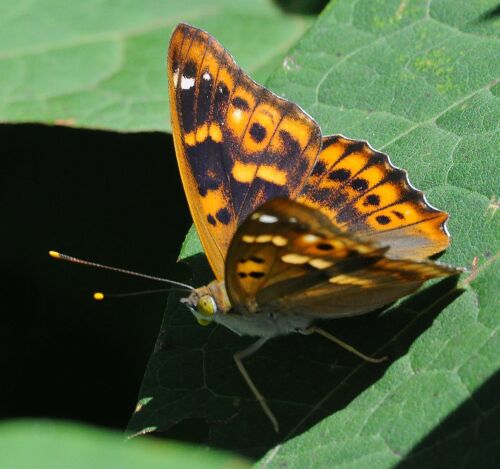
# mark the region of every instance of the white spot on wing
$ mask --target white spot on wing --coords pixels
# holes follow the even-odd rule
[[[334,262],[320,258],[310,259],[309,264],[313,267],[322,270],[322,269],[326,269],[332,266]]]
[[[258,243],[267,243],[272,241],[272,235],[260,235],[256,237],[255,240]]]
[[[234,120],[236,121],[240,121],[242,118],[242,111],[239,109],[235,109],[232,114]]]
[[[281,259],[283,262],[296,265],[304,264],[310,260],[309,256],[302,255],[294,253],[289,253],[282,256]]]
[[[195,79],[193,78],[188,78],[184,76],[182,76],[181,81],[181,87],[183,90],[187,90],[193,87],[195,83]]]
[[[275,216],[267,214],[262,214],[261,216],[260,214],[259,221],[262,223],[268,223],[266,224],[276,223],[278,220],[279,219]]]
[[[286,246],[288,244],[288,240],[284,237],[280,235],[277,235],[272,238],[272,242],[275,246],[280,247]]]
[[[301,236],[303,237],[301,238],[303,242],[308,243],[308,244],[317,242],[320,238],[317,236],[311,233]]]
[[[211,76],[209,72],[205,72],[202,77],[203,77],[204,80],[209,81],[211,80]]]
[[[178,82],[179,70],[180,69],[176,68],[173,73],[173,84],[174,88],[177,88]]]

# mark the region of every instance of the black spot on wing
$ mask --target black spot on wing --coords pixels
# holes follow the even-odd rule
[[[404,219],[405,217],[401,212],[394,210],[392,210],[392,212],[396,217],[400,219]]]
[[[214,217],[210,214],[207,215],[207,220],[210,225],[214,226],[216,225],[216,221]]]
[[[265,262],[264,259],[261,258],[257,256],[252,256],[248,259],[250,260],[256,263],[257,263],[261,264]]]
[[[387,175],[382,182],[386,182],[401,183],[406,179],[406,173],[402,170],[394,168]]]
[[[368,182],[366,179],[360,178],[355,178],[351,183],[351,187],[355,190],[359,192],[361,192],[365,191],[368,187]]]
[[[194,117],[194,109],[195,87],[194,83],[192,86],[183,88],[183,84],[188,80],[194,80],[196,76],[196,64],[189,60],[181,71],[182,75],[178,79],[178,88],[180,95],[180,104],[182,119],[182,125],[184,132],[189,133],[194,129],[195,122]]]
[[[251,127],[249,132],[251,137],[255,142],[259,143],[263,141],[266,136],[266,129],[260,124],[256,122],[254,122]]]
[[[207,122],[209,116],[211,105],[213,85],[213,78],[207,70],[201,74],[197,100],[197,126],[201,125]]]
[[[196,76],[197,70],[196,65],[193,61],[189,60],[191,61],[186,62],[182,72],[182,76],[189,79],[197,77]]]
[[[226,225],[230,223],[231,219],[231,216],[229,210],[225,207],[220,209],[216,212],[216,217],[218,221]]]
[[[279,133],[281,139],[284,145],[287,156],[298,155],[302,153],[302,150],[297,140],[291,136],[289,132],[285,130],[280,130]]]
[[[253,271],[249,273],[249,276],[253,278],[258,279],[264,277],[265,273],[263,272],[259,272]]]
[[[380,197],[376,194],[371,194],[369,195],[368,195],[363,203],[364,206],[368,206],[369,205],[374,206],[378,206],[380,203]]]
[[[209,190],[215,190],[219,188],[222,182],[218,179],[207,175],[205,175],[198,179],[197,180],[199,194],[203,197],[206,196]]]
[[[222,144],[214,142],[209,136],[207,139],[191,147],[186,147],[187,160],[191,168],[193,174],[198,186],[198,190],[201,196],[205,196],[209,190],[214,190],[220,187],[222,181],[226,179],[225,170],[223,164],[223,153],[224,149]]]
[[[236,107],[242,110],[247,111],[250,109],[248,102],[244,99],[240,97],[236,97],[232,99],[232,104]]]
[[[366,166],[368,167],[369,166],[382,165],[386,162],[388,161],[388,157],[385,155],[379,152],[375,152],[369,159],[369,160]]]
[[[330,173],[328,177],[330,180],[335,181],[341,182],[345,181],[350,178],[351,174],[349,170],[345,169],[339,169]]]
[[[391,222],[390,217],[389,217],[385,215],[380,215],[376,217],[376,221],[380,224],[382,225],[386,225]]]

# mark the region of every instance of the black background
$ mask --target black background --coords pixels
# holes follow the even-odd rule
[[[162,288],[161,284],[62,262],[50,258],[47,253],[51,249],[100,262],[176,279],[186,279],[190,273],[185,265],[176,263],[177,255],[191,221],[177,169],[171,136],[159,133],[124,134],[33,125],[0,125],[0,138],[2,142],[1,198],[2,228],[1,278],[0,367],[2,374],[0,393],[0,418],[31,417],[52,417],[76,420],[123,429],[134,408],[143,374],[158,333],[167,294],[159,294],[96,302],[91,297],[92,291],[129,292],[152,288]]]
[[[176,263],[177,255],[191,221],[177,169],[171,136],[158,133],[124,134],[30,125],[0,126],[2,148],[0,190],[2,256],[1,260],[0,369],[0,419],[23,417],[44,417],[70,419],[124,430],[135,406],[142,378],[159,330],[167,295],[161,294],[97,302],[90,297],[93,291],[126,292],[159,287],[148,281],[61,262],[50,258],[47,253],[50,248],[96,261],[184,281],[191,275],[186,265]],[[499,445],[490,439],[499,423],[497,401],[500,373],[489,380],[417,445],[398,467],[421,467],[431,461],[439,461],[451,467],[469,458],[473,467],[497,467]],[[444,305],[438,304],[428,312],[389,350],[392,360],[404,354],[415,338],[430,325]],[[364,375],[359,390],[355,382],[335,396],[334,409],[327,408],[327,415],[343,407],[386,368],[372,367],[374,377]],[[384,344],[389,334],[408,321],[403,308],[395,317],[379,322],[372,341]],[[197,421],[195,426],[180,424],[163,436],[204,442],[204,427]],[[443,297],[443,290],[454,292],[446,298],[446,304],[460,294],[454,285],[457,279],[448,279],[420,293],[432,304],[435,293]],[[478,404],[486,416],[476,424]],[[342,336],[353,324],[347,323],[339,329]],[[366,315],[351,321],[370,321],[373,315]],[[356,330],[373,330],[367,325]]]
[[[36,125],[0,125],[1,158],[0,175],[1,238],[2,244],[0,289],[2,309],[0,316],[0,419],[20,417],[51,417],[71,419],[124,429],[134,408],[141,381],[158,333],[166,301],[167,294],[134,297],[97,303],[91,298],[92,291],[129,292],[159,287],[155,283],[56,261],[47,255],[49,249],[95,261],[184,281],[191,275],[187,266],[175,262],[191,220],[178,173],[171,136],[163,133],[127,134]],[[326,4],[326,0],[275,0],[278,6],[289,13],[318,14]]]

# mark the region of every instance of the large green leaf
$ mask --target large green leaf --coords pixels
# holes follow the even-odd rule
[[[184,21],[208,30],[224,41],[239,58],[240,63],[259,78],[265,79],[286,50],[299,38],[311,22],[308,16],[287,14],[270,0],[235,1],[231,0],[196,1],[171,0],[167,1],[147,0],[139,1],[90,0],[82,2],[69,2],[62,0],[48,0],[18,1],[0,0],[0,122],[34,122],[126,131],[153,130],[168,130],[169,124],[165,59],[170,33],[178,22]]]
[[[350,137],[368,139],[373,146],[390,154],[394,163],[408,170],[413,183],[425,191],[431,203],[450,212],[449,228],[454,241],[440,260],[472,269],[460,278],[437,282],[380,313],[324,324],[336,335],[372,355],[389,354],[391,360],[385,365],[368,365],[317,337],[290,336],[276,339],[247,361],[248,369],[280,420],[282,432],[276,436],[232,363],[232,353],[251,342],[218,327],[200,328],[174,296],[170,298],[156,351],[152,357],[141,389],[141,405],[130,421],[131,431],[165,430],[183,420],[191,422],[208,444],[234,449],[256,456],[270,450],[260,464],[265,467],[390,467],[398,464],[452,467],[455,461],[472,467],[477,460],[488,466],[498,445],[498,431],[493,431],[500,412],[497,372],[500,368],[499,305],[495,301],[498,282],[498,203],[494,192],[498,179],[500,64],[497,10],[493,1],[420,0],[408,1],[341,0],[331,3],[315,25],[284,58],[282,67],[267,84],[275,91],[301,104],[322,126],[324,133],[342,133]],[[200,257],[190,257],[199,283],[211,276]],[[190,256],[200,251],[192,231],[185,245]]]
[[[125,442],[123,436],[115,432],[100,430],[86,426],[59,422],[41,421],[11,421],[0,424],[0,467],[7,469],[52,469],[56,468],[87,469],[125,469],[187,469],[244,469],[249,467],[248,463],[242,459],[231,455],[175,442],[145,441]]]

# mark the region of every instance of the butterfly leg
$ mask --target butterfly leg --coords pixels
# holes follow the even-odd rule
[[[305,329],[300,332],[307,335],[311,334],[316,333],[322,336],[338,345],[348,351],[356,355],[366,361],[372,363],[380,363],[386,360],[389,357],[385,356],[380,358],[373,358],[366,355],[361,352],[350,345],[344,342],[323,329],[315,326],[312,326]]]
[[[235,353],[233,357],[240,372],[248,385],[267,416],[271,422],[277,434],[279,431],[279,425],[277,420],[273,413],[270,409],[265,399],[260,392],[251,379],[246,369],[243,364],[244,359],[252,355],[261,348],[268,339],[267,337],[262,337],[245,349]]]

